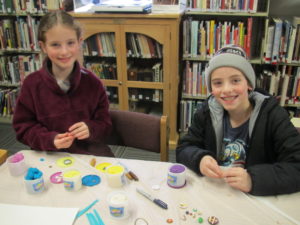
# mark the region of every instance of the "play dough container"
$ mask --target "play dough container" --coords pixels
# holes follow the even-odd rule
[[[80,189],[81,189],[82,185],[81,177],[81,173],[79,171],[75,170],[68,170],[63,173],[63,181],[65,189],[69,191],[76,191]]]
[[[28,193],[33,194],[39,193],[43,191],[44,189],[44,185],[43,174],[39,169],[35,168],[29,168],[27,172],[27,173],[24,178],[25,180],[25,185],[28,192]]]
[[[21,153],[17,153],[7,158],[7,164],[9,171],[12,176],[18,176],[24,174],[27,170],[28,168],[25,162],[25,158],[23,154]]]
[[[33,194],[42,192],[44,189],[44,182],[43,177],[38,178],[33,180],[25,180],[25,185],[28,192],[28,193]]]
[[[128,197],[125,192],[119,191],[121,192],[113,192],[108,195],[107,200],[109,209],[109,213],[112,218],[117,219],[124,219],[128,217],[129,215],[129,204]]]
[[[125,184],[125,180],[124,169],[122,166],[118,165],[112,165],[106,168],[106,173],[107,181],[110,187],[112,187],[116,188],[121,187]]]
[[[111,163],[105,162],[103,163],[101,163],[95,166],[95,168],[101,172],[105,172],[106,168],[112,165]]]
[[[181,164],[174,164],[170,166],[168,170],[168,177],[167,182],[170,187],[176,188],[180,188],[184,186],[186,182],[186,173],[185,175],[186,170],[185,166]]]

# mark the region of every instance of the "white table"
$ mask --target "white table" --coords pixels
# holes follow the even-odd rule
[[[172,188],[167,185],[167,171],[171,163],[137,160],[122,159],[102,157],[96,157],[85,155],[72,155],[65,153],[50,153],[28,150],[22,150],[27,163],[30,167],[36,167],[44,173],[44,177],[46,189],[44,192],[37,194],[28,194],[25,188],[23,176],[15,177],[11,176],[5,162],[0,168],[0,175],[1,179],[0,188],[0,203],[40,206],[57,207],[72,207],[84,208],[96,199],[100,200],[93,208],[97,209],[106,225],[131,225],[139,217],[146,219],[149,224],[158,225],[167,224],[166,219],[173,218],[173,224],[191,225],[198,224],[197,219],[200,215],[196,214],[195,218],[191,215],[186,215],[186,220],[182,219],[187,211],[191,212],[196,209],[201,212],[201,216],[204,221],[202,224],[208,224],[207,219],[210,216],[216,216],[220,221],[219,225],[226,225],[239,224],[248,225],[258,224],[265,225],[274,224],[279,225],[300,224],[300,193],[296,193],[291,195],[285,195],[274,197],[261,197],[257,198],[233,189],[221,180],[216,180],[198,176],[193,172],[188,169],[186,186],[180,189],[176,189]],[[49,179],[52,174],[59,171],[63,171],[70,168],[60,168],[56,163],[57,159],[71,155],[75,159],[75,163],[71,168],[79,170],[83,175],[96,174],[101,177],[101,183],[92,187],[83,186],[81,190],[74,192],[66,191],[62,184],[52,184]],[[90,166],[89,163],[92,158],[96,158],[97,164],[105,162],[116,163],[118,160],[123,163],[139,177],[139,182],[129,181],[126,185],[121,188],[110,188],[107,183],[105,174]],[[128,194],[131,206],[131,214],[129,218],[124,220],[115,220],[110,217],[106,200],[108,193],[118,190],[123,190]],[[167,203],[169,207],[167,210],[162,209],[136,192],[136,187],[140,187],[149,193]],[[76,220],[74,224],[79,225],[89,224],[85,214]],[[160,190],[155,190],[150,188],[154,185],[160,185]],[[187,205],[186,209],[180,208],[180,202]]]

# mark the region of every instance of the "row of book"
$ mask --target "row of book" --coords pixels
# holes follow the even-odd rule
[[[106,89],[106,93],[108,97],[109,103],[109,108],[113,110],[117,110],[119,109],[118,92],[118,88],[114,87],[105,87]]]
[[[132,111],[145,113],[150,114],[158,115],[162,115],[163,108],[162,105],[162,99],[163,95],[161,90],[139,89],[129,89],[129,110]],[[109,101],[109,105],[110,109],[119,109],[118,92],[118,88],[114,87],[106,87],[106,91]]]
[[[61,9],[63,5],[63,0],[0,0],[0,13],[44,13],[48,11],[48,10],[52,10]]]
[[[129,103],[129,111],[139,112],[142,113],[149,114],[157,116],[162,116],[163,112],[162,102],[156,103],[157,102],[152,102],[150,105],[149,102],[141,101],[137,102],[133,101],[130,102]]]
[[[40,68],[42,64],[42,58],[40,54],[31,54],[29,55],[24,55],[4,56],[0,56],[0,84],[3,85],[19,85],[23,81],[26,76]]]
[[[130,101],[138,101],[155,102],[162,102],[163,100],[163,91],[158,89],[146,89],[130,88],[128,92]]]
[[[286,63],[300,63],[300,17],[294,17],[292,22],[278,18],[272,18],[265,35],[264,58],[265,63],[276,64],[281,62]]]
[[[243,22],[241,21],[236,23],[224,21],[224,22],[213,20],[193,20],[193,18],[189,18],[183,21],[183,57],[199,57],[202,59],[210,58],[217,50],[225,45],[230,44],[235,44],[243,47],[245,50],[249,58],[251,57],[251,48],[250,50],[252,35],[252,30],[253,18],[247,18],[247,22]]]
[[[162,58],[162,56],[163,52],[162,45],[153,39],[147,36],[141,34],[135,33],[127,33],[126,36],[126,43],[127,57],[148,58]]]
[[[0,91],[0,116],[4,117],[13,115],[14,109],[16,104],[16,100],[19,92],[19,89],[13,89],[1,88]]]
[[[114,87],[107,87],[106,85],[105,89],[106,87],[106,93],[110,102],[118,102],[118,88]]]
[[[255,69],[257,72],[256,86],[266,91],[270,94],[274,96],[279,96],[280,100],[280,104],[283,106],[286,104],[298,104],[300,97],[300,67],[290,66],[285,66],[275,67],[256,65]],[[194,61],[188,61],[187,59],[185,66],[183,75],[182,92],[182,96],[187,98],[191,97],[195,97],[206,98],[208,94],[205,79],[205,71],[206,63]]]
[[[23,17],[16,17],[16,20],[10,19],[4,19],[0,20],[0,50],[21,50],[36,51],[40,50],[37,38],[37,31],[39,23],[38,19],[29,15]]]
[[[249,12],[253,13],[257,12],[258,4],[259,0],[187,0],[187,7],[190,9],[196,9],[202,11],[217,12],[221,11],[234,12]]]
[[[83,46],[83,52],[84,56],[98,56],[111,57],[115,57],[116,55],[115,42],[115,34],[112,32],[102,32],[104,33],[99,33],[92,36],[85,40]]]
[[[186,132],[188,131],[188,127],[190,127],[193,119],[193,116],[196,111],[203,102],[199,100],[181,100],[180,103],[180,119],[179,128],[181,132]]]
[[[150,102],[157,103],[162,103],[162,91],[160,90],[138,89],[140,90],[135,89],[131,89],[130,92],[131,99],[130,104],[130,109],[133,111],[141,111],[147,108],[146,113],[152,113],[149,111],[153,110],[153,115],[157,111],[161,111],[162,107],[157,108],[154,104],[154,106],[148,103]],[[19,88],[13,89],[9,89],[5,88],[0,90],[0,116],[5,117],[14,115],[13,114],[19,92]],[[118,109],[119,105],[117,99],[118,95],[115,91],[107,90],[107,94],[110,102],[110,108]],[[142,101],[135,101],[134,98],[141,100]],[[144,105],[144,107],[138,106],[142,104]]]
[[[127,69],[127,79],[129,80],[138,81],[157,82],[163,82],[163,74],[162,65],[159,61],[158,63],[155,63],[152,67],[142,68],[132,64],[128,64]]]
[[[160,62],[157,62],[159,63],[155,63],[151,68],[151,66],[146,68],[144,67],[136,66],[132,64],[128,64],[127,69],[127,79],[130,80],[137,81],[158,82],[162,82],[163,80],[163,76],[162,67]],[[97,76],[101,79],[116,80],[118,79],[117,74],[117,67],[116,63],[111,63],[104,61],[100,61],[102,62],[86,62],[85,65],[86,68],[91,71]]]
[[[206,63],[196,62],[186,61],[186,64],[184,70],[183,77],[182,90],[183,96],[188,97],[201,97],[205,98],[207,95],[207,86],[205,80],[205,69]]]
[[[299,105],[300,107],[300,67],[283,66],[277,71],[265,69],[258,75],[257,80],[257,86],[267,91],[274,96],[278,96],[280,100],[280,105],[284,106],[284,105],[288,104]]]
[[[92,62],[87,62],[85,65],[86,68],[91,71],[97,76],[101,79],[117,80],[117,67],[115,63],[108,63],[104,61],[98,63]]]
[[[154,89],[146,89],[130,88],[129,90],[128,88],[129,102],[129,109],[130,111],[134,111],[159,115],[162,115],[162,110],[163,108],[161,104],[162,104],[163,100],[163,92],[162,90]],[[118,88],[114,87],[106,87],[106,91],[109,101],[110,105],[110,109],[119,109],[118,92]]]
[[[199,107],[203,102],[204,101],[196,100],[181,100],[180,103],[180,119],[179,128],[180,132],[187,132],[189,127],[190,127],[193,120],[193,118],[194,114]],[[300,117],[300,110],[299,106],[298,108],[292,107],[294,108],[288,108],[287,110],[289,113],[291,117]],[[300,107],[300,99],[298,98],[294,98],[294,100]]]
[[[154,89],[131,88],[128,89],[129,101],[131,102],[135,102],[144,101],[149,103],[150,102],[162,102],[163,100],[163,92],[162,90]],[[106,92],[109,100],[114,103],[118,103],[118,96],[119,96],[118,92],[118,88],[114,87],[106,87]]]
[[[126,45],[127,57],[144,58],[162,58],[162,45],[157,42],[151,38],[141,34],[131,33],[126,33]],[[94,35],[85,40],[83,47],[83,52],[85,56],[93,56],[112,57],[116,57],[115,38],[115,34],[112,32],[103,32]]]

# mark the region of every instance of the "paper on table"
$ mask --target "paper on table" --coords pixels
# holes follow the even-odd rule
[[[0,202],[0,211],[1,225],[20,225],[24,224],[37,225],[54,225],[52,224],[59,225],[72,225],[74,221],[76,215],[78,211],[78,208],[57,208],[49,207],[29,206],[23,205],[1,204]]]

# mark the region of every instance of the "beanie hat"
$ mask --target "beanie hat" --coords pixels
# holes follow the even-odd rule
[[[207,67],[205,71],[205,75],[207,87],[208,91],[211,92],[212,91],[211,84],[211,76],[212,72],[218,68],[223,67],[232,67],[241,71],[245,76],[249,82],[250,85],[254,90],[255,86],[255,82],[256,76],[251,64],[250,63],[247,59],[245,51],[240,47],[236,45],[231,44],[225,46],[218,50],[210,60]]]

